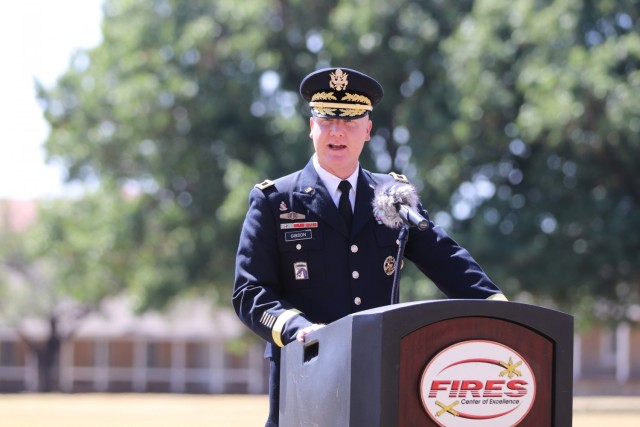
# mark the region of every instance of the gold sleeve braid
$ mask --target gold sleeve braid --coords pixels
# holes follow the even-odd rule
[[[291,309],[284,312],[278,316],[272,329],[272,336],[274,343],[280,347],[284,347],[281,335],[285,325],[288,320],[292,318],[301,313],[299,310]]]

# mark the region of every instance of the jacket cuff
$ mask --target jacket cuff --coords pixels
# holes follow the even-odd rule
[[[508,301],[508,300],[504,294],[498,293],[499,294],[494,294],[485,299],[487,299],[488,300],[504,301]]]
[[[280,347],[284,347],[284,344],[282,340],[282,336],[285,326],[286,322],[294,317],[302,313],[296,309],[289,309],[281,314],[277,317],[272,329],[272,338],[275,344]]]

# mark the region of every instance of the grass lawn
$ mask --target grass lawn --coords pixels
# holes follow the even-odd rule
[[[250,427],[263,426],[268,410],[268,400],[266,396],[142,394],[0,394],[0,426],[5,427],[130,427]],[[608,425],[619,427],[640,427],[640,397],[618,397],[596,398],[575,398],[573,427],[600,427]]]

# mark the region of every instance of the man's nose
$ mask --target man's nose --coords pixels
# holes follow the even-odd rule
[[[344,130],[342,124],[339,120],[335,120],[334,122],[333,120],[330,126],[330,132],[333,134],[340,134],[340,135],[344,133]]]

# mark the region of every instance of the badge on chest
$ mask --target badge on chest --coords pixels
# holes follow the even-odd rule
[[[291,231],[285,232],[285,241],[290,242],[295,241],[312,239],[312,230],[308,229],[303,229],[305,230],[301,230]]]
[[[296,280],[308,280],[309,278],[309,274],[307,264],[306,262],[297,262],[295,263],[294,264],[294,276]]]

